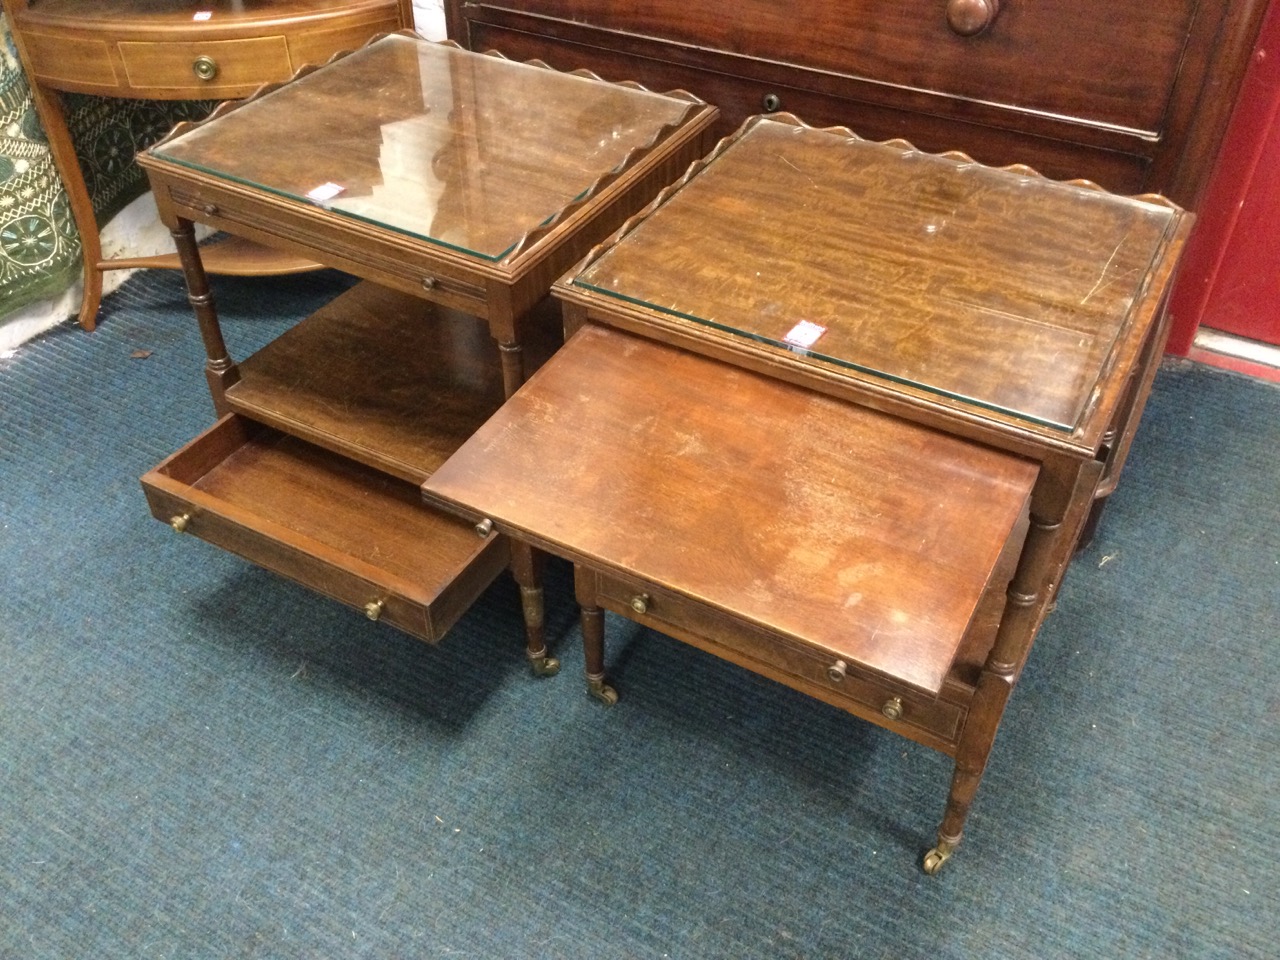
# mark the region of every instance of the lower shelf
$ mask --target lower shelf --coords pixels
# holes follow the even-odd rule
[[[470,523],[422,505],[417,487],[238,416],[231,414],[145,475],[141,480],[153,514],[159,519],[236,554],[430,642],[437,642],[509,562],[508,541],[495,534],[480,539]]]
[[[346,291],[238,365],[239,381],[227,389],[227,402],[234,411],[415,484],[420,484],[500,407],[505,396],[498,348],[483,319],[365,281]],[[548,299],[525,322],[524,359],[530,373],[552,354],[562,338],[558,307]]]
[[[320,270],[323,265],[309,259],[255,243],[239,237],[229,237],[206,244],[201,250],[201,260],[206,273],[212,275],[255,276],[278,276]],[[100,261],[97,265],[99,270],[111,270],[140,268],[153,269],[181,269],[181,262],[176,253],[143,257],[115,258]]]

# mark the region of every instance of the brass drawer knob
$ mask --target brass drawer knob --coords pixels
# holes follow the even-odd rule
[[[774,113],[781,109],[782,103],[781,99],[776,93],[768,93],[762,99],[762,107],[765,113]]]
[[[838,660],[827,668],[827,676],[830,681],[834,683],[839,683],[843,681],[846,675],[847,665],[845,661]]]
[[[903,713],[903,705],[900,697],[893,697],[885,702],[882,708],[883,715],[892,720],[897,720],[901,718]]]
[[[630,606],[632,610],[639,614],[647,614],[651,600],[650,596],[646,594],[640,594],[633,597],[630,602]]]
[[[188,528],[191,518],[190,514],[186,513],[174,516],[170,519],[169,524],[175,532],[181,533],[185,532]]]
[[[219,68],[215,60],[207,55],[203,55],[196,58],[192,64],[192,69],[195,76],[202,81],[209,81],[213,79],[217,76]]]
[[[999,0],[949,0],[946,10],[948,24],[957,35],[966,37],[975,36],[985,31],[994,23],[999,11]]]
[[[372,621],[378,621],[383,613],[385,606],[385,599],[380,599],[368,602],[364,606],[364,611],[367,618]]]
[[[492,533],[494,526],[491,519],[486,518],[475,524],[474,530],[479,537],[483,539],[488,537]]]
[[[421,281],[422,288],[429,291],[435,289],[438,284],[437,278],[430,276],[424,276]]]

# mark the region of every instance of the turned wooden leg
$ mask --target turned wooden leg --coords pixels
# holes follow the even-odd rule
[[[228,353],[221,331],[214,302],[195,237],[193,221],[179,218],[171,231],[183,269],[190,304],[196,317],[207,354],[206,375],[215,410],[220,417],[230,411],[225,396],[226,389],[238,381],[240,377],[238,369]]]
[[[499,343],[505,397],[510,398],[524,382],[523,357],[523,351],[520,343],[513,340]]]
[[[936,845],[925,854],[923,868],[927,874],[935,875],[950,857],[962,838],[963,828],[986,767],[1001,718],[1014,684],[1013,676],[984,669],[968,715],[955,761],[955,767],[943,819],[938,831]]]
[[[575,566],[575,590],[580,607],[580,619],[584,648],[585,675],[589,694],[607,705],[614,705],[618,699],[617,691],[606,682],[604,663],[604,612],[597,604],[595,575],[581,567]]]
[[[1021,672],[1060,575],[1070,557],[1085,511],[1091,502],[1103,464],[1091,461],[1084,463],[1064,462],[1045,466],[1033,494],[1029,530],[1014,574],[1007,589],[1006,602],[994,643],[980,675],[955,754],[955,767],[944,815],[937,834],[937,845],[926,853],[922,866],[927,874],[936,874],[950,857],[962,838],[963,828],[986,767],[1004,709]]]
[[[542,585],[543,555],[526,543],[511,540],[511,571],[520,589],[526,633],[526,655],[535,676],[553,676],[560,670],[560,660],[549,655],[545,642],[545,611]]]
[[[98,227],[90,196],[69,130],[62,96],[58,91],[48,90],[34,80],[29,85],[31,96],[47,138],[51,158],[62,182],[81,243],[82,255],[83,293],[79,322],[85,331],[94,331],[102,294],[103,280],[99,265],[102,258]]]

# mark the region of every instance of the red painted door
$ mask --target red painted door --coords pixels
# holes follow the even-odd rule
[[[1200,208],[1200,220],[1186,254],[1182,275],[1173,299],[1174,330],[1169,342],[1171,352],[1185,354],[1199,325],[1280,346],[1280,0],[1273,0],[1266,14],[1212,178]]]

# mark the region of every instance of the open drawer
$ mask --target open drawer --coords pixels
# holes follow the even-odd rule
[[[437,642],[509,562],[508,542],[500,536],[479,537],[471,524],[423,505],[417,487],[241,417],[229,415],[141,478],[153,514],[179,531],[189,533],[349,605],[427,641]]]

